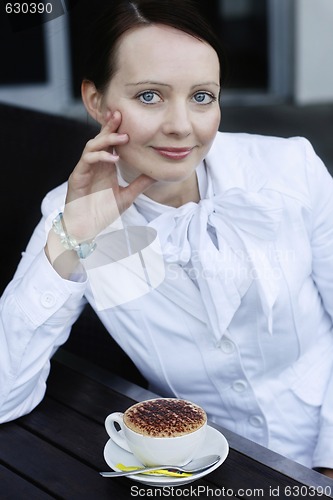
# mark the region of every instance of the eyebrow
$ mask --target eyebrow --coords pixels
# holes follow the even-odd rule
[[[172,86],[164,83],[147,80],[148,81],[141,81],[134,83],[128,83],[124,86],[136,86],[149,84],[150,85],[155,85],[171,87]]]
[[[152,81],[148,80],[146,81],[141,81],[134,83],[128,83],[124,86],[131,86],[150,85],[155,85],[168,87],[172,87],[171,85],[160,82]],[[220,85],[213,81],[206,81],[208,82],[204,82],[197,84],[194,85],[190,88],[200,87],[209,85],[213,85],[217,87],[221,86]]]

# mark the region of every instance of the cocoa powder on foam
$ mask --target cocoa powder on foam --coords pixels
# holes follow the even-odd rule
[[[199,429],[207,420],[206,414],[202,408],[188,401],[170,398],[150,400],[139,403],[126,410],[124,414],[124,423],[133,431],[146,436],[159,437],[176,437],[191,433]]]

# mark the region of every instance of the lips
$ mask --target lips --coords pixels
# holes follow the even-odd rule
[[[174,147],[153,147],[153,148],[157,153],[166,158],[175,160],[179,160],[184,159],[188,156],[189,156],[193,149],[193,147],[184,147],[180,148]]]

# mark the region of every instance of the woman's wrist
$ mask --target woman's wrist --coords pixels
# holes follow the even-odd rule
[[[50,263],[58,274],[63,278],[70,280],[72,275],[76,273],[80,265],[80,261],[77,253],[73,250],[66,250],[63,245],[59,236],[51,229],[49,233],[45,247],[45,253]]]
[[[80,259],[84,259],[88,257],[95,250],[96,246],[95,239],[92,239],[83,241],[79,241],[74,237],[70,235],[67,231],[62,212],[60,212],[53,221],[52,226],[53,231],[59,236],[62,246],[67,250],[71,250],[75,251]]]

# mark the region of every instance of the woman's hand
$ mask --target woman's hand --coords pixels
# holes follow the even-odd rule
[[[129,140],[127,134],[117,134],[121,121],[121,113],[117,111],[107,116],[107,120],[100,133],[93,139],[88,142],[78,163],[69,178],[65,209],[64,210],[64,221],[67,232],[79,242],[92,239],[113,222],[130,206],[139,194],[152,185],[156,181],[145,175],[141,175],[126,187],[119,187],[115,163],[119,158],[114,151],[117,146],[126,144]]]
[[[326,468],[325,468],[318,469],[319,472],[323,474],[332,479],[333,479],[333,469]]]
[[[121,113],[117,110],[114,114],[109,113],[105,124],[98,135],[87,143],[80,159],[69,178],[66,202],[63,214],[63,222],[66,232],[79,243],[93,239],[102,231],[111,224],[132,204],[139,194],[143,192],[156,181],[151,178],[142,174],[126,187],[121,187],[118,183],[116,167],[115,163],[119,158],[115,151],[117,146],[126,144],[129,140],[127,134],[117,134],[121,121]],[[78,264],[78,257],[74,251],[65,251],[58,236],[51,230],[49,234],[45,250],[47,257],[58,273],[65,278],[69,278]]]

